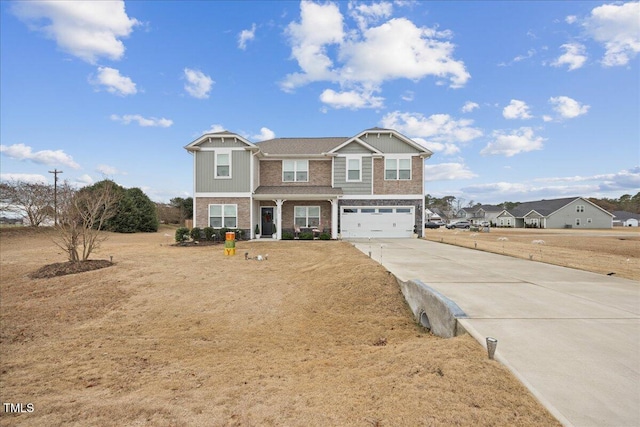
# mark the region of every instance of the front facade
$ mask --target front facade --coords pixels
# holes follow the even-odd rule
[[[433,153],[395,130],[374,128],[364,131],[353,137],[319,138],[278,138],[254,144],[234,133],[222,132],[205,134],[185,147],[193,155],[194,175],[194,226],[241,229],[252,238],[259,236],[282,238],[283,233],[294,235],[304,232],[326,233],[332,237],[411,237],[414,233],[421,234],[424,197],[423,161]]]

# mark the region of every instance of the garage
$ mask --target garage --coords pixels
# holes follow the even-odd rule
[[[345,206],[340,209],[340,231],[343,238],[407,238],[412,237],[414,230],[414,224],[415,220],[414,211],[415,207],[411,206],[378,207],[372,206],[365,206],[353,207]]]

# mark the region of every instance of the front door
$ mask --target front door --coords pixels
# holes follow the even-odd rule
[[[274,232],[274,207],[261,207],[261,234],[267,236],[271,236]]]

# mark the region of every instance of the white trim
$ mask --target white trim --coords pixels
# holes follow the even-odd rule
[[[374,153],[378,154],[382,154],[383,153],[374,147],[361,140],[360,140],[358,136],[355,137],[351,138],[329,151],[328,154],[331,154],[336,153],[343,148],[348,145],[354,142],[360,145]]]
[[[412,163],[412,155],[391,154],[393,155],[385,155],[383,161],[384,177],[384,181],[411,181],[412,179],[413,168]],[[396,166],[397,178],[389,179],[387,178],[386,173],[387,170],[386,165],[387,160],[396,160]],[[400,178],[400,160],[409,160],[409,178],[404,179]]]
[[[236,193],[234,192],[224,193],[204,192],[194,192],[194,198],[202,198],[206,197],[213,198],[251,198],[253,193],[249,192]]]
[[[230,149],[223,148],[215,150],[214,159],[214,179],[232,179],[232,171],[233,155]],[[228,155],[228,160],[229,176],[219,176],[217,168],[218,166],[218,155]]]
[[[285,160],[282,160],[282,183],[299,182],[309,182],[310,175],[309,166],[309,159],[289,159]],[[284,179],[285,170],[284,166],[284,162],[293,162],[294,167],[293,170],[294,175],[294,179],[290,181]],[[307,180],[298,180],[297,177],[298,170],[297,165],[298,162],[306,162],[306,168]]]
[[[402,199],[415,200],[421,200],[422,196],[417,194],[403,195],[390,194],[388,195],[354,195],[344,194],[339,198],[343,199],[356,200],[398,200]]]
[[[196,151],[204,152],[209,151],[218,151],[222,150],[229,151],[247,151],[247,149],[240,147],[198,147],[198,151],[197,149]]]
[[[302,218],[300,217],[296,217],[296,208],[304,208],[306,212],[305,219],[307,224],[302,228],[309,228],[314,227],[309,225],[309,208],[318,208],[318,229],[322,230],[321,226],[323,226],[321,222],[322,218],[322,209],[320,205],[294,205],[293,220],[294,218],[294,227],[298,227],[295,222],[296,218]],[[316,217],[311,217],[314,218]]]
[[[239,221],[238,203],[208,203],[207,222],[207,226],[219,229],[222,228],[230,228],[237,229]],[[235,219],[236,223],[234,227],[227,227],[225,224],[225,216],[224,212],[225,206],[235,206]],[[221,221],[222,225],[219,227],[213,227],[211,224],[211,206],[221,206]]]
[[[345,182],[362,182],[363,168],[362,161],[363,155],[345,155]],[[359,175],[358,179],[349,179],[349,160],[358,160],[358,169]]]

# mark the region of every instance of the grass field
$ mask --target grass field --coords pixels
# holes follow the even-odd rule
[[[99,270],[47,279],[29,279],[29,274],[45,265],[66,260],[47,232],[1,231],[0,236],[0,399],[4,402],[33,404],[33,413],[0,414],[0,426],[140,426],[331,426],[506,425],[535,426],[559,425],[506,368],[488,358],[482,347],[468,335],[450,339],[437,338],[416,325],[394,279],[381,266],[347,243],[334,241],[238,242],[236,257],[225,257],[221,247],[172,247],[171,229],[152,234],[110,235],[94,258],[113,259],[115,265]],[[268,256],[266,261],[244,260],[244,253]]]
[[[571,230],[491,228],[489,232],[476,232],[448,229],[442,227],[438,229],[425,229],[425,239],[450,244],[542,262],[604,274],[612,273],[619,277],[640,280],[640,229],[631,227],[600,230]]]

